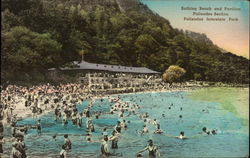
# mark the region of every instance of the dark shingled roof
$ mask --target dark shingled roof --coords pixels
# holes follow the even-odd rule
[[[60,68],[60,70],[98,70],[105,71],[116,72],[133,73],[139,73],[156,74],[161,72],[154,71],[150,69],[143,67],[130,67],[115,65],[109,65],[103,64],[89,63],[84,61],[78,62],[79,61],[75,61],[73,62],[75,66],[72,68],[68,67]],[[55,70],[55,68],[52,68],[48,70]]]

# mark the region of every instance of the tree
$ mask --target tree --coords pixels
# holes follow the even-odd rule
[[[187,72],[184,69],[176,65],[172,65],[164,72],[163,76],[163,80],[164,80],[170,83],[171,85],[173,82],[180,81],[181,77]]]
[[[8,73],[21,72],[30,73],[33,71],[37,71],[41,72],[49,68],[58,66],[59,64],[60,58],[59,54],[61,50],[61,45],[56,41],[51,39],[51,35],[48,33],[40,34],[32,31],[25,27],[18,26],[20,27],[15,27],[11,28],[9,32],[4,32],[2,38],[2,48],[3,54],[1,54],[3,58],[1,59],[4,69]]]
[[[82,58],[82,62],[84,60],[84,56],[87,52],[88,51],[81,49],[83,50],[79,51],[79,54]]]

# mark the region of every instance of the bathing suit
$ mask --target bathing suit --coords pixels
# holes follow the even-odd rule
[[[119,125],[117,126],[116,127],[116,131],[120,133],[121,133],[121,126]]]
[[[71,149],[71,144],[72,144],[70,140],[68,138],[65,142],[66,149]]]
[[[41,124],[38,124],[37,126],[37,130],[41,130]]]
[[[105,151],[105,145],[108,145],[106,143],[102,143],[101,148],[101,153],[106,156],[107,156],[109,155],[110,154]]]
[[[67,151],[63,150],[60,152],[60,158],[64,158],[64,153]]]
[[[37,111],[36,107],[33,107],[32,112],[32,113],[36,113]]]
[[[118,144],[117,146],[118,140],[116,137],[113,141],[112,139],[112,144],[111,148],[114,149],[118,149]]]
[[[148,146],[149,158],[155,158],[156,156],[157,147],[155,146],[151,146],[153,147]]]
[[[86,111],[86,117],[90,117],[90,111]]]

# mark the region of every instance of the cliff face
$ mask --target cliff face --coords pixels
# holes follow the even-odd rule
[[[211,45],[213,45],[213,42],[205,35],[207,34],[202,34],[190,31],[185,31],[185,34],[189,37],[196,41],[205,43]]]
[[[99,6],[113,7],[118,9],[122,12],[125,12],[129,10],[134,10],[144,12],[152,12],[147,6],[137,0],[44,0],[45,2],[54,3],[62,3],[69,6],[76,6],[80,5],[83,9],[88,11],[92,11],[94,10],[96,6],[101,5]]]

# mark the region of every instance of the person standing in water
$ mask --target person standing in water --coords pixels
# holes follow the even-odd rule
[[[112,148],[113,149],[113,153],[115,153],[115,150],[118,149],[118,138],[119,134],[114,130],[112,133],[112,136],[108,139],[112,141],[111,149]]]
[[[37,123],[37,131],[38,135],[41,135],[41,120],[39,119]]]
[[[114,130],[118,133],[121,133],[121,127],[122,129],[121,124],[121,122],[119,121],[117,121],[117,125],[116,125]]]
[[[160,156],[160,154],[158,150],[157,146],[154,145],[152,140],[151,139],[148,141],[149,145],[147,147],[142,150],[138,152],[138,154],[147,150],[148,150],[148,157],[151,158],[156,158],[156,154],[157,154],[159,158]]]
[[[62,145],[62,150],[60,152],[60,158],[67,158],[67,154],[66,147],[65,145]]]
[[[68,139],[68,134],[65,134],[64,136],[65,140],[64,138],[65,151],[66,149],[68,151],[72,149],[72,144],[69,138]]]
[[[104,140],[101,145],[101,153],[102,157],[106,158],[107,157],[110,155],[108,144],[108,138],[104,138]]]
[[[108,138],[108,135],[107,128],[104,128],[102,133],[103,137],[103,139],[106,138]]]

